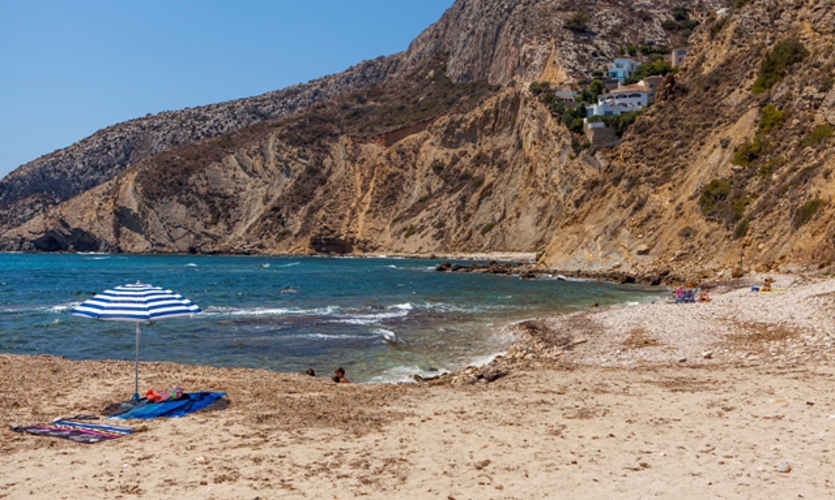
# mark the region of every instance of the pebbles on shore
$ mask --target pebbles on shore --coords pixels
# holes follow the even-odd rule
[[[835,280],[784,275],[779,277],[776,287],[785,288],[785,293],[752,292],[751,284],[762,282],[757,278],[713,285],[710,302],[678,304],[674,302],[660,302],[623,306],[522,321],[506,327],[519,339],[510,350],[484,367],[471,367],[463,371],[439,377],[434,383],[470,383],[492,370],[508,370],[521,363],[548,362],[606,367],[628,367],[679,364],[698,365],[773,363],[781,365],[793,365],[808,359],[835,363]]]

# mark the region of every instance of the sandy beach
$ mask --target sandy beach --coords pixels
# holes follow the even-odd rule
[[[749,288],[763,277],[713,285],[710,303],[682,304],[652,303],[589,311],[511,324],[519,342],[501,360],[425,383],[390,385],[335,384],[327,378],[253,370],[154,363],[142,364],[142,388],[226,391],[228,407],[181,418],[121,422],[134,428],[135,434],[91,445],[13,432],[9,426],[47,422],[61,416],[99,413],[108,404],[125,399],[132,392],[133,366],[127,361],[76,361],[44,356],[0,355],[0,421],[0,498],[98,499],[129,498],[177,499],[380,498],[501,499],[604,498],[832,498],[835,494],[831,445],[835,422],[835,283],[834,279],[783,275],[773,285],[786,293],[753,293]]]

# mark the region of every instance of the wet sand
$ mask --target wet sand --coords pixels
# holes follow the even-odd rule
[[[477,369],[447,377],[447,383],[387,385],[335,384],[326,378],[243,369],[226,369],[158,363],[142,364],[142,388],[226,391],[228,407],[179,419],[124,422],[136,430],[133,435],[91,445],[12,432],[8,426],[50,421],[57,417],[100,412],[107,404],[129,397],[133,386],[133,363],[122,361],[75,361],[43,356],[0,355],[0,424],[0,498],[204,498],[208,499],[343,498],[537,499],[546,498],[818,498],[835,496],[831,444],[835,423],[835,342],[831,325],[835,314],[835,280],[783,276],[775,286],[789,288],[785,294],[754,294],[742,282],[715,289],[710,304],[651,304],[585,312],[516,324],[520,342],[496,365],[509,373],[489,384],[472,376]]]

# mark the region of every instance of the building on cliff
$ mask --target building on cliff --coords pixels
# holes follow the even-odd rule
[[[627,59],[615,59],[608,69],[608,77],[616,79],[623,83],[634,72],[637,67],[641,65],[641,62],[626,58]]]
[[[657,89],[663,81],[663,77],[657,76],[650,76],[633,85],[622,86],[608,93],[599,95],[597,103],[586,107],[586,111],[587,117],[598,116],[615,116],[626,112],[633,111],[644,108],[655,101],[656,93]]]

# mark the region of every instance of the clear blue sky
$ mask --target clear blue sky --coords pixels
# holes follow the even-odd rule
[[[244,0],[236,2],[213,0],[0,0],[0,178],[32,159],[67,146],[111,124],[152,113],[248,97],[341,71],[360,61],[405,50],[412,39],[441,16],[454,0]]]

